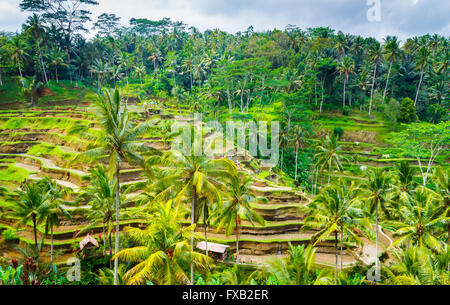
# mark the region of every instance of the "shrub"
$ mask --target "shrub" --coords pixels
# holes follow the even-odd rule
[[[344,130],[340,127],[335,127],[333,131],[334,135],[338,137],[339,138],[341,138],[343,136],[344,132]]]
[[[8,241],[13,240],[15,240],[19,238],[16,232],[16,230],[12,229],[6,229],[6,230],[2,232],[3,237]]]
[[[399,121],[403,123],[409,123],[414,122],[418,120],[416,108],[414,105],[414,101],[407,97],[403,98],[400,104],[400,110]]]

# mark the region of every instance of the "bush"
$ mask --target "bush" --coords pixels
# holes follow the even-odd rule
[[[2,234],[5,239],[5,240],[9,241],[18,239],[19,238],[17,234],[16,235],[16,230],[12,229],[6,229]]]
[[[400,104],[400,110],[399,121],[403,123],[409,123],[414,122],[418,120],[416,107],[414,105],[414,101],[407,97],[403,98]]]
[[[342,114],[345,116],[348,116],[350,114],[350,110],[351,110],[349,106],[344,106],[342,110]]]
[[[338,137],[339,138],[341,138],[343,136],[344,132],[344,130],[340,127],[335,127],[333,131],[334,135]]]

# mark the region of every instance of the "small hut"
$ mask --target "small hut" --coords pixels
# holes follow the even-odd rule
[[[208,252],[212,253],[213,257],[214,258],[220,260],[225,260],[228,254],[228,250],[229,246],[227,245],[220,244],[202,241],[197,243],[196,248],[205,251],[208,249]]]
[[[80,246],[80,250],[82,251],[85,249],[89,249],[94,247],[98,248],[99,246],[97,240],[88,234],[82,241],[81,240],[79,244]]]

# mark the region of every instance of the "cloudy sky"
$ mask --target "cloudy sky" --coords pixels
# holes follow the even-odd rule
[[[403,40],[408,37],[430,33],[436,33],[446,36],[450,36],[450,0],[445,0],[99,0],[100,5],[91,9],[95,17],[104,12],[116,14],[121,17],[123,25],[127,25],[131,17],[157,20],[166,17],[195,26],[201,30],[218,28],[231,33],[244,30],[251,25],[259,31],[277,28],[284,29],[286,25],[290,24],[298,26],[304,29],[317,26],[328,26],[346,33],[360,34],[364,36],[372,36],[380,39],[387,35],[397,35]],[[20,12],[18,6],[21,0],[0,0],[0,31],[17,31],[29,13]],[[367,17],[367,12],[374,6],[376,2],[380,2],[380,21],[370,22]]]

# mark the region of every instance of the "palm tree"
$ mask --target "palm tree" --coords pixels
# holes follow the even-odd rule
[[[65,61],[65,53],[60,49],[55,47],[51,49],[47,55],[49,61],[48,65],[49,67],[53,66],[55,69],[55,78],[58,84],[59,81],[58,76],[58,68],[59,66],[63,67],[67,67],[68,66],[66,62]]]
[[[183,198],[191,200],[191,225],[196,224],[199,216],[200,202],[200,197],[207,197],[210,202],[222,202],[220,192],[221,184],[218,179],[222,179],[228,176],[227,168],[230,167],[230,162],[223,160],[218,160],[210,159],[204,156],[196,156],[193,150],[186,155],[178,151],[169,151],[163,154],[161,160],[166,175],[158,180],[155,184],[156,189],[163,185],[170,185],[166,189],[158,194],[154,199],[160,201],[167,200],[171,194],[175,194],[175,200],[180,203]],[[194,251],[193,237],[191,240],[191,251]],[[193,283],[193,270],[191,273],[191,283]]]
[[[10,42],[11,54],[11,60],[17,64],[19,70],[19,74],[21,79],[23,78],[22,71],[22,62],[24,58],[25,57],[29,55],[26,51],[26,45],[23,39],[18,35],[12,38]]]
[[[439,167],[435,169],[435,170],[431,178],[434,183],[436,191],[439,197],[443,204],[441,206],[442,210],[442,214],[446,214],[447,217],[450,217],[450,208],[449,210],[450,204],[450,169],[444,169]],[[450,223],[447,223],[447,243],[450,244]]]
[[[65,202],[64,197],[69,193],[68,189],[63,189],[56,183],[47,177],[40,181],[42,188],[42,192],[48,192],[50,196],[50,209],[46,215],[45,228],[45,235],[47,235],[50,230],[51,243],[51,247],[50,251],[51,257],[51,262],[53,265],[54,257],[54,250],[53,252],[54,244],[53,231],[54,227],[58,227],[60,224],[60,217],[72,218],[70,214],[64,207]]]
[[[111,68],[107,62],[105,62],[101,59],[95,59],[93,64],[90,67],[90,71],[95,74],[97,75],[98,91],[100,91],[101,87],[106,79],[107,75],[111,73]]]
[[[379,213],[378,211],[380,207],[384,213],[389,217],[390,215],[388,210],[385,204],[387,201],[387,195],[391,188],[392,177],[379,168],[375,168],[369,170],[367,174],[368,182],[363,183],[362,187],[368,193],[366,198],[369,203],[369,210],[371,214],[375,209],[376,229],[376,268],[380,267],[379,266],[379,225],[378,227]]]
[[[360,190],[353,182],[348,187],[345,182],[341,179],[335,184],[328,186],[319,193],[308,207],[311,211],[311,215],[306,217],[301,230],[305,231],[313,229],[318,231],[311,239],[315,246],[317,243],[328,240],[330,236],[334,235],[335,249],[335,284],[337,283],[338,255],[338,236],[340,233],[341,245],[341,270],[342,268],[343,246],[344,235],[350,240],[356,241],[359,245],[363,243],[353,229],[356,227],[366,227],[367,223],[363,218],[363,211],[355,206],[359,202],[358,195]]]
[[[294,180],[297,180],[298,166],[298,150],[302,148],[305,143],[308,132],[306,129],[301,126],[297,125],[295,125],[291,133],[291,138],[290,140],[295,149],[295,176]]]
[[[420,185],[415,191],[413,196],[411,196],[409,201],[399,209],[400,221],[390,221],[389,224],[396,228],[394,236],[400,236],[390,247],[403,244],[412,245],[418,245],[420,248],[425,246],[435,251],[440,252],[442,248],[442,241],[435,237],[435,234],[440,232],[445,225],[450,219],[446,214],[443,214],[441,208],[435,204],[436,198],[435,193]]]
[[[135,76],[136,74],[139,78],[141,87],[142,87],[142,77],[144,77],[146,73],[146,71],[145,66],[141,63],[136,67],[135,68]]]
[[[389,64],[389,68],[385,87],[383,95],[383,103],[385,100],[386,94],[390,78],[392,68],[393,64],[394,63],[400,59],[401,55],[401,50],[399,45],[400,43],[397,37],[395,36],[389,36],[385,39],[384,54],[385,58]]]
[[[409,161],[402,161],[394,164],[394,168],[396,176],[396,183],[394,183],[391,195],[392,199],[395,203],[395,211],[400,207],[400,204],[408,200],[408,198],[412,193],[415,187],[415,182],[413,179],[415,172],[413,168],[409,166]]]
[[[339,64],[337,70],[340,75],[344,75],[344,79],[343,100],[343,107],[345,107],[346,93],[346,87],[349,77],[349,75],[353,73],[355,68],[355,64],[353,60],[348,56],[345,56]]]
[[[309,244],[305,249],[305,245],[297,246],[293,246],[290,242],[288,251],[289,255],[287,258],[273,257],[266,260],[264,268],[268,274],[275,276],[279,284],[284,285],[329,285],[332,281],[332,277],[330,277],[329,272],[325,270],[318,271],[314,268],[316,248]]]
[[[387,277],[386,283],[396,285],[449,285],[450,279],[448,269],[450,262],[450,247],[445,245],[441,253],[437,253],[424,247],[413,246],[409,247],[405,250],[394,248],[391,254],[396,262],[383,269]]]
[[[119,91],[117,88],[113,91],[103,90],[103,95],[92,96],[91,99],[96,107],[101,126],[101,131],[99,136],[89,135],[88,131],[89,127],[85,125],[75,125],[68,133],[73,134],[80,133],[92,139],[96,139],[95,143],[95,147],[79,154],[72,162],[76,160],[87,160],[92,161],[108,156],[109,160],[109,177],[115,176],[116,185],[115,206],[116,219],[115,238],[115,253],[119,252],[119,234],[120,228],[119,224],[120,194],[120,171],[121,163],[126,161],[143,165],[144,161],[142,157],[139,153],[146,151],[155,151],[155,149],[148,147],[139,141],[139,137],[149,131],[151,127],[148,122],[137,124],[132,123],[128,114],[127,105],[122,105]],[[117,284],[117,275],[118,261],[116,257],[114,264],[115,276],[115,284]]]
[[[35,41],[38,51],[39,61],[42,71],[43,75],[43,79],[45,83],[48,83],[48,80],[45,68],[43,61],[43,58],[40,46],[42,40],[46,33],[45,32],[45,27],[43,24],[43,20],[36,14],[31,15],[27,20],[27,24],[24,25],[25,32],[32,35]]]
[[[429,61],[430,52],[428,48],[426,46],[422,46],[417,53],[414,59],[415,61],[416,69],[418,69],[420,74],[420,78],[416,93],[415,101],[414,102],[414,106],[416,106],[419,95],[419,93],[422,83],[424,74],[424,70],[428,67]]]
[[[373,64],[374,68],[373,78],[372,82],[371,93],[369,108],[369,115],[371,114],[372,104],[376,78],[377,68],[379,63],[382,58],[382,49],[380,43],[376,41],[372,44],[370,48],[369,53],[370,62]]]
[[[115,217],[115,183],[109,179],[106,168],[102,165],[97,165],[96,167],[88,170],[89,175],[82,178],[84,181],[88,181],[90,185],[82,189],[79,198],[87,199],[90,206],[91,204],[91,209],[85,217],[90,220],[90,224],[78,233],[79,234],[92,228],[101,223],[102,225],[102,235],[104,250],[104,255],[106,248],[106,239],[108,240],[109,252],[111,259],[112,257],[112,237],[113,225]],[[121,208],[123,205],[124,198],[120,198]]]
[[[37,229],[38,224],[44,221],[48,215],[51,209],[50,195],[49,192],[44,192],[38,182],[31,182],[33,183],[23,184],[21,188],[17,190],[17,195],[19,199],[11,206],[12,211],[11,215],[18,218],[17,225],[26,225],[29,220],[31,220],[33,224],[34,239],[35,245],[35,249],[38,250]]]
[[[200,253],[190,250],[188,240],[192,237],[193,225],[183,229],[180,225],[183,209],[181,205],[173,205],[172,200],[165,203],[159,203],[157,206],[157,211],[149,221],[149,226],[144,230],[136,228],[127,228],[127,232],[138,246],[122,250],[115,255],[116,258],[129,263],[135,264],[124,276],[124,281],[128,284],[144,284],[147,280],[160,285],[189,284],[188,270],[190,265],[199,270],[206,270],[212,259]]]
[[[216,221],[214,222],[218,225],[217,230],[224,228],[227,235],[230,235],[235,229],[236,243],[236,261],[239,261],[239,240],[242,220],[249,220],[253,226],[255,222],[265,226],[265,220],[256,212],[252,208],[252,203],[256,203],[256,197],[248,193],[252,182],[252,178],[247,176],[244,172],[239,172],[234,163],[229,169],[230,171],[229,182],[227,186],[229,193],[229,197],[225,202],[222,208],[218,209],[214,216],[216,216]]]
[[[339,138],[332,132],[331,137],[327,136],[325,140],[320,143],[317,147],[318,152],[315,157],[317,161],[315,166],[322,171],[326,167],[328,171],[328,186],[330,183],[331,173],[335,167],[341,172],[343,168],[341,161],[346,159],[342,154],[342,146],[340,146],[338,142]]]

